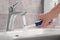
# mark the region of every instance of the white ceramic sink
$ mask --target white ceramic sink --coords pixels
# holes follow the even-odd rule
[[[8,36],[6,32],[0,32],[0,40],[12,40],[12,37]]]
[[[7,35],[11,36],[13,38],[19,38],[17,37],[24,38],[29,37],[33,37],[40,34],[43,34],[44,30],[42,29],[24,29],[20,30],[16,30],[9,32],[7,32]]]
[[[32,37],[43,36],[56,35],[60,35],[60,30],[55,29],[57,30],[53,29],[44,29],[37,28],[33,29],[28,29],[16,30],[10,32],[6,32],[8,33],[6,34],[14,39],[19,38],[27,38]]]
[[[19,39],[26,38],[39,37],[49,36],[54,35],[60,35],[60,30],[51,29],[47,30],[49,29],[46,29],[35,28],[33,29],[24,29],[11,31],[5,32],[0,32],[0,39],[3,40],[8,40]]]

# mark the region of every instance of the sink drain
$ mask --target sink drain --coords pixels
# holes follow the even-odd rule
[[[19,35],[14,35],[17,37],[19,37]]]

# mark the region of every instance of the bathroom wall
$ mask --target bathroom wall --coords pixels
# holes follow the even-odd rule
[[[55,8],[54,4],[55,2],[58,3],[58,0],[44,0],[44,12],[47,12],[50,11],[54,6]]]
[[[38,10],[36,10],[38,8],[42,7],[40,5],[41,0],[10,0],[10,3],[9,3],[11,7],[13,5],[18,2],[17,6],[15,7],[15,11],[21,12],[20,11],[28,11],[30,13],[33,12],[34,13],[34,12],[36,13],[36,12],[38,12]],[[37,6],[36,5],[37,5]],[[36,9],[35,9],[36,8]],[[40,10],[40,9],[39,10]]]
[[[8,12],[8,0],[0,0],[0,31],[6,31],[7,24]]]
[[[58,0],[59,1],[60,3],[60,0]]]

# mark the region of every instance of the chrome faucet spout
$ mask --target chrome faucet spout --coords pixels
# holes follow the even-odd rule
[[[14,21],[18,15],[22,16],[23,20],[23,24],[24,26],[26,22],[25,21],[25,16],[27,12],[23,11],[25,12],[11,12],[9,15],[7,28],[7,31],[11,31],[14,30],[14,26],[12,25],[14,25]]]

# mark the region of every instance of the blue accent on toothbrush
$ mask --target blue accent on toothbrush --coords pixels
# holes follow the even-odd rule
[[[39,20],[41,21],[36,21],[35,24],[38,28],[41,24],[42,24],[43,20]]]

